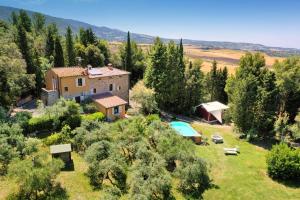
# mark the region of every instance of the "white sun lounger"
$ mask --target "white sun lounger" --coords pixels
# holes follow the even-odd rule
[[[236,155],[239,153],[236,151],[231,150],[227,150],[223,152],[226,154],[224,155]]]
[[[224,148],[224,151],[234,151],[239,152],[239,148]]]

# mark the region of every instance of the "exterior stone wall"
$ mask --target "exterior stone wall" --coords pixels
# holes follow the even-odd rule
[[[109,77],[97,78],[89,79],[89,85],[91,94],[93,94],[93,90],[95,87],[96,91],[96,94],[108,92],[111,92],[112,94],[121,98],[128,102],[129,102],[129,75],[122,75],[120,76],[115,76]],[[113,90],[111,91],[109,90],[110,84],[113,84]]]
[[[56,90],[47,90],[44,88],[42,88],[41,99],[45,105],[50,106],[52,105],[58,100],[59,96],[58,91]]]

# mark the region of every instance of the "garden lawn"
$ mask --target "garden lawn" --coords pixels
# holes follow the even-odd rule
[[[208,162],[211,167],[210,176],[213,180],[214,188],[208,190],[203,194],[204,199],[213,200],[218,199],[227,200],[241,199],[254,200],[279,200],[283,199],[285,200],[289,199],[293,200],[300,199],[300,187],[293,186],[290,187],[272,180],[267,174],[266,157],[268,150],[258,146],[254,145],[243,140],[239,140],[236,134],[234,134],[231,128],[227,126],[210,125],[206,124],[195,123],[191,125],[198,131],[202,132],[205,137],[209,138],[209,146],[197,146],[197,154]],[[239,146],[241,153],[237,156],[228,156],[224,155],[223,148],[226,147],[234,147]],[[211,134],[217,133],[224,137],[224,144],[214,144],[211,140]]]
[[[61,183],[64,189],[65,188],[71,200],[94,200],[99,199],[101,195],[101,191],[97,190],[93,190],[93,189],[89,182],[89,178],[85,175],[86,170],[87,172],[88,167],[86,163],[83,158],[76,153],[72,151],[72,157],[74,164],[74,171],[63,171],[58,175],[57,180],[57,181]]]

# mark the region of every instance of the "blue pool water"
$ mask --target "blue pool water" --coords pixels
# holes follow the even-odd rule
[[[170,123],[170,126],[174,129],[181,135],[186,137],[201,136],[187,123],[178,121],[174,121]]]

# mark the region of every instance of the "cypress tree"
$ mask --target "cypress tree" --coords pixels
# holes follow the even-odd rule
[[[185,97],[184,108],[186,112],[191,113],[192,113],[193,109],[193,107],[199,105],[201,98],[203,89],[202,80],[204,75],[203,74],[201,70],[201,62],[196,61],[194,64],[191,61],[187,70],[186,69],[185,78]]]
[[[225,104],[229,103],[228,102],[228,96],[225,90],[226,84],[228,77],[228,71],[226,65],[221,72],[221,77],[219,89],[220,91],[220,96],[219,101]]]
[[[96,37],[94,33],[91,28],[89,28],[85,30],[86,34],[87,46],[89,44],[93,44],[93,46],[96,42]]]
[[[18,15],[13,11],[11,14],[11,21],[13,25],[17,26],[18,22]]]
[[[168,79],[169,78],[166,73],[166,67],[167,61],[166,52],[166,48],[165,46],[159,38],[156,38],[153,47],[151,48],[151,52],[149,56],[149,64],[147,67],[145,74],[145,83],[147,87],[153,88],[156,93],[155,97],[158,104],[161,107],[163,100],[164,85],[161,83],[164,83],[164,79]]]
[[[178,81],[178,76],[180,76],[178,66],[178,48],[175,43],[172,41],[168,44],[167,49],[167,57],[166,72],[166,77],[163,84],[165,88],[164,97],[164,108],[169,111],[176,112],[178,106],[176,100],[178,98],[179,92],[178,90],[179,86],[177,79]],[[180,86],[183,87],[183,85]]]
[[[177,78],[177,79],[175,83],[177,86],[178,95],[177,93],[177,99],[175,99],[176,105],[177,103],[177,108],[175,112],[180,113],[180,112],[184,112],[184,108],[182,107],[184,104],[184,88],[183,86],[185,85],[185,68],[184,57],[184,53],[183,42],[181,38],[180,41],[178,52],[178,66],[177,71],[178,69]]]
[[[54,48],[55,44],[53,43],[55,43],[54,38],[54,34],[50,27],[48,27],[47,32],[46,41],[45,52],[45,56],[49,59],[52,55],[53,57],[54,52]]]
[[[66,39],[66,56],[67,66],[74,66],[76,63],[75,57],[74,44],[73,40],[72,31],[70,27],[68,25],[66,35],[65,34]]]
[[[133,63],[132,62],[132,52],[131,43],[130,34],[128,30],[127,39],[127,40],[125,48],[125,63],[124,70],[131,72],[132,70]]]
[[[44,30],[45,22],[45,17],[44,15],[39,13],[35,13],[33,16],[33,26],[36,33],[40,33]]]
[[[20,50],[22,54],[27,66],[26,70],[28,74],[33,74],[35,73],[35,69],[34,65],[31,51],[29,47],[27,37],[25,28],[21,25],[19,24],[17,29],[18,29],[17,39],[17,43]]]
[[[210,101],[218,100],[217,99],[218,88],[219,74],[217,68],[217,62],[214,60],[212,64],[211,70],[207,75],[207,81],[206,79],[207,84],[208,92],[210,96]]]
[[[88,43],[87,40],[87,36],[86,31],[82,28],[80,28],[79,33],[79,37],[80,43],[84,45],[86,47]]]
[[[19,13],[19,19],[18,21],[23,28],[24,26],[24,28],[27,32],[31,32],[31,20],[26,11],[22,10],[20,10]]]
[[[54,67],[64,67],[64,60],[63,51],[60,41],[58,37],[57,36],[55,42],[54,57]]]

